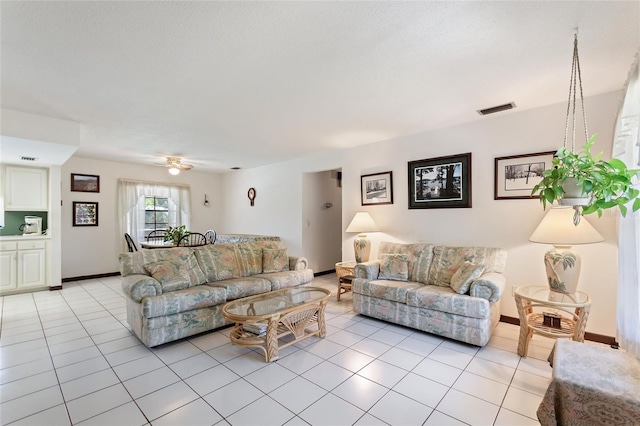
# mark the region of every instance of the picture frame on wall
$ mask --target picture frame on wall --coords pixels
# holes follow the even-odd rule
[[[412,161],[408,162],[408,178],[409,192],[408,209],[447,208],[468,208],[472,206],[471,176],[472,160],[471,152],[462,154]]]
[[[390,171],[380,173],[364,175],[361,176],[361,205],[376,205],[393,204],[393,195],[392,172]]]
[[[539,197],[530,195],[532,190],[542,179],[542,173],[546,170],[552,169],[552,161],[556,151],[549,151],[536,153],[501,157],[495,158],[494,200],[519,199],[534,199]]]
[[[98,226],[98,202],[79,202],[73,201],[73,226]]]
[[[97,175],[91,175],[71,173],[71,191],[76,192],[85,192],[100,193],[100,177]]]

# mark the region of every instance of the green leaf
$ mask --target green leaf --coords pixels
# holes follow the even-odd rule
[[[636,198],[633,204],[633,208],[632,208],[634,212],[640,209],[640,198]]]
[[[627,208],[624,204],[620,204],[619,207],[619,209],[623,217],[626,217],[627,209]]]

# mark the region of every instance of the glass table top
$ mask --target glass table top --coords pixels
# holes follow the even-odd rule
[[[583,306],[592,302],[588,294],[580,291],[569,294],[552,291],[548,286],[536,286],[524,285],[518,287],[516,290],[516,294],[529,300],[543,303],[551,305],[556,304],[564,306]]]
[[[224,308],[224,311],[231,315],[240,316],[260,316],[269,315],[295,307],[310,302],[318,302],[330,295],[330,291],[317,287],[298,287],[294,288],[289,288],[240,299],[227,303]]]

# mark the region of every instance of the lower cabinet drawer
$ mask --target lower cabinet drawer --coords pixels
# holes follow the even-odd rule
[[[44,249],[46,244],[47,243],[43,240],[36,240],[32,241],[19,241],[18,244],[18,249],[20,250],[37,249]]]

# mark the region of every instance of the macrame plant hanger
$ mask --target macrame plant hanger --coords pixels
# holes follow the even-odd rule
[[[564,148],[567,149],[567,145],[569,126],[569,118],[572,117],[572,121],[571,126],[572,130],[571,145],[571,152],[575,154],[576,134],[576,109],[577,85],[580,92],[580,98],[583,122],[585,138],[585,145],[588,141],[588,132],[586,115],[586,111],[584,105],[584,101],[581,74],[578,51],[578,32],[576,28],[574,35],[574,43],[572,65],[569,89],[565,127],[565,132],[563,144]],[[581,205],[572,205],[575,211],[573,221],[576,227],[580,221],[581,215]]]

